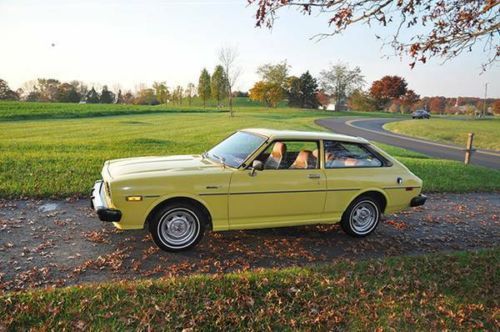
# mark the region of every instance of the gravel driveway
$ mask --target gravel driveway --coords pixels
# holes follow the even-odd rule
[[[500,194],[431,194],[426,205],[395,215],[389,215],[379,226],[375,233],[365,239],[355,239],[344,234],[338,225],[328,225],[214,233],[208,233],[196,248],[188,252],[174,254],[158,251],[146,230],[121,232],[117,230],[110,224],[102,223],[95,217],[86,200],[65,200],[60,201],[42,200],[0,200],[0,292],[34,287],[59,286],[89,282],[180,275],[192,273],[213,273],[244,270],[265,267],[300,266],[315,263],[326,263],[340,258],[355,259],[436,252],[494,247],[500,245]]]

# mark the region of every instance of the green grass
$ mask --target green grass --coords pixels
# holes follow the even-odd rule
[[[154,106],[140,105],[102,104],[49,103],[8,102],[4,101],[0,101],[0,122],[22,120],[53,119],[83,118],[122,115],[174,114],[179,113],[199,113],[204,114],[216,112],[217,113],[227,113],[229,107],[217,108],[214,101],[208,101],[205,109],[201,100],[194,98],[190,107],[185,101],[182,105],[158,105]],[[252,101],[247,98],[234,98],[234,108],[235,112],[269,112],[273,113],[278,110],[299,110],[286,107],[285,102],[281,103],[277,109],[270,109],[257,102]],[[306,110],[303,112],[320,113],[327,113],[333,116],[355,116],[378,117],[398,117],[402,115],[379,112],[365,113],[367,112],[325,112],[318,110]]]
[[[499,248],[477,252],[403,257],[356,262],[338,261],[329,265],[304,268],[292,268],[281,270],[265,270],[223,275],[198,275],[178,278],[140,281],[123,281],[50,290],[36,290],[0,295],[0,326],[10,330],[104,330],[181,330],[188,327],[197,330],[393,330],[413,331],[418,330],[494,330],[498,328],[499,284]]]
[[[153,114],[134,114],[67,119],[48,119],[0,121],[0,197],[51,197],[86,196],[94,181],[99,178],[103,162],[109,159],[138,156],[195,153],[201,153],[235,130],[247,127],[264,127],[290,129],[325,130],[313,124],[316,118],[345,114],[320,111],[281,108],[269,110],[252,107],[237,107],[234,119],[222,112],[163,111]],[[424,191],[448,191],[455,192],[500,190],[500,172],[472,166],[466,167],[457,162],[430,159],[423,155],[392,147],[384,147],[390,153],[400,159],[413,171],[424,180]],[[40,104],[55,115],[65,111],[60,104]],[[100,105],[73,105],[95,112]],[[28,107],[27,115],[32,103],[16,103]]]
[[[409,120],[405,121],[388,123],[383,127],[389,130],[398,133],[416,137],[423,138],[446,143],[451,143],[465,147],[467,141],[468,133],[471,132],[475,133],[474,141],[473,145],[478,148],[496,150],[500,150],[500,119],[474,120],[460,120],[438,119],[432,119],[430,120]]]

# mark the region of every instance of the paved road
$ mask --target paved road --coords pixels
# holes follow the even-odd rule
[[[448,144],[444,144],[392,133],[383,129],[383,125],[389,122],[400,121],[400,119],[370,119],[348,118],[331,118],[315,120],[317,124],[329,129],[336,133],[363,137],[370,140],[403,148],[426,154],[432,157],[462,161],[464,160],[464,147]],[[477,165],[496,169],[500,169],[500,152],[484,150],[478,150],[472,154],[471,163]]]

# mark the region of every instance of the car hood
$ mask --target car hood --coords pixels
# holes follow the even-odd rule
[[[105,165],[108,174],[112,179],[125,176],[141,175],[146,175],[155,172],[195,171],[210,168],[217,168],[222,166],[203,158],[199,155],[178,155],[176,156],[154,157],[144,157],[120,159],[107,161]]]

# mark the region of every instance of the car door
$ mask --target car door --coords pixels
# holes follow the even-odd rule
[[[286,226],[313,223],[318,221],[323,210],[326,196],[326,179],[323,171],[319,167],[319,160],[313,155],[319,156],[319,142],[315,141],[275,141],[268,145],[268,149],[255,159],[262,161],[265,166],[265,170],[253,172],[247,169],[234,172],[232,176],[229,191],[229,229],[257,228]],[[277,144],[284,146],[286,150],[277,161],[271,160]],[[305,165],[303,160],[307,160]]]
[[[383,161],[364,145],[359,143],[323,140],[324,162],[324,170],[326,177],[327,197],[326,195],[325,209],[322,217],[326,219],[336,220],[340,219],[343,213],[347,208],[351,201],[361,193],[365,188],[380,188],[381,184],[388,181]]]

